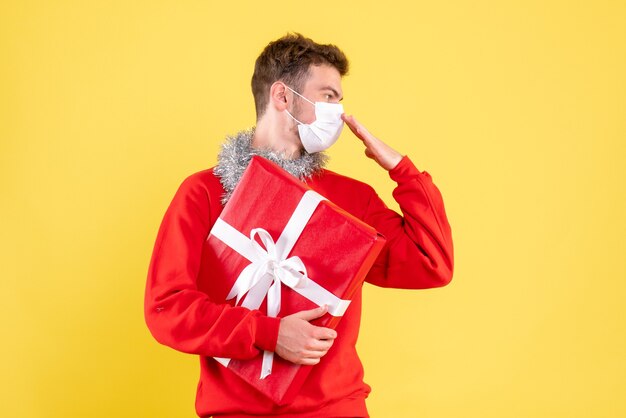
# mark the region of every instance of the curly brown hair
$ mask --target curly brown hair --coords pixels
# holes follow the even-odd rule
[[[338,47],[332,44],[322,45],[298,33],[293,33],[284,36],[268,44],[256,60],[254,72],[251,83],[252,90],[255,102],[257,121],[264,114],[269,100],[269,91],[272,84],[277,81],[281,81],[300,92],[309,74],[310,65],[318,65],[327,64],[337,69],[341,76],[347,75],[349,65],[348,59]]]

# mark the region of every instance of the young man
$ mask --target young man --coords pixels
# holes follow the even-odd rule
[[[257,59],[252,84],[257,114],[256,127],[229,138],[219,154],[217,166],[191,175],[182,183],[166,213],[159,231],[149,270],[145,298],[145,314],[147,325],[157,340],[178,350],[200,356],[201,372],[195,407],[199,416],[232,417],[256,416],[307,417],[367,417],[365,400],[371,388],[363,382],[363,369],[355,349],[360,322],[361,290],[356,293],[336,330],[313,326],[310,321],[325,314],[326,308],[322,307],[281,318],[268,317],[263,312],[213,300],[209,285],[212,266],[201,256],[205,239],[253,155],[261,155],[277,163],[331,201],[375,228],[387,238],[387,244],[366,278],[366,282],[385,287],[418,289],[444,286],[452,279],[453,249],[451,233],[441,196],[428,173],[418,171],[411,161],[369,133],[354,117],[343,114],[341,79],[348,71],[348,62],[343,52],[333,45],[321,45],[296,33],[286,36],[269,44]],[[289,405],[277,406],[211,357],[250,359],[264,350],[272,351],[294,364],[315,365],[297,397]],[[376,161],[398,185],[392,194],[405,216],[388,209],[372,188],[366,184],[324,169],[326,158],[323,153],[339,136],[344,122],[363,143],[366,155]]]

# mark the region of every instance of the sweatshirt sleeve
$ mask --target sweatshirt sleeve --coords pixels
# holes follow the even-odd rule
[[[452,237],[441,194],[426,171],[420,172],[406,155],[400,163],[389,172],[391,179],[398,183],[393,192],[394,199],[398,202],[403,216],[388,208],[375,192],[372,193],[364,219],[386,237],[387,243],[365,280],[371,283],[383,287],[415,289],[431,288],[445,286],[451,281],[453,272],[453,248]]]
[[[147,325],[155,339],[161,343],[183,352],[209,356],[243,359],[252,358],[262,350],[275,351],[280,319],[267,317],[259,311],[212,301],[207,294],[197,289],[197,278],[200,267],[203,244],[210,230],[210,194],[198,175],[192,175],[181,184],[166,212],[158,233],[148,272],[145,294],[144,312]]]

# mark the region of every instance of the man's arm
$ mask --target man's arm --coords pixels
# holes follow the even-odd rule
[[[427,172],[420,172],[407,157],[402,155],[372,135],[353,117],[344,115],[344,120],[356,136],[363,141],[366,148],[365,154],[376,161],[389,172],[390,177],[399,184],[392,194],[400,207],[403,216],[387,208],[373,190],[363,220],[373,226],[387,238],[387,244],[368,275],[366,281],[384,287],[409,288],[428,288],[444,286],[450,282],[453,272],[453,247],[451,229],[446,214],[441,194]]]
[[[323,315],[325,309],[317,309],[303,312],[281,319],[268,317],[259,311],[211,301],[207,295],[198,289],[196,283],[201,261],[202,247],[210,229],[210,209],[211,205],[208,190],[197,174],[186,179],[179,188],[167,210],[159,230],[148,272],[145,294],[145,318],[152,335],[161,343],[183,352],[208,356],[243,359],[252,358],[262,350],[272,351],[292,362],[302,364],[314,364],[326,353],[336,335],[335,331],[310,325],[308,321]]]

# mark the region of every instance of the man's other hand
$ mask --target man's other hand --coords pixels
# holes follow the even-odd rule
[[[364,144],[366,148],[365,151],[366,156],[374,160],[382,167],[388,171],[396,167],[398,163],[402,160],[403,156],[395,150],[374,136],[359,122],[351,115],[342,114],[342,119],[347,124],[350,129]]]
[[[337,335],[336,331],[328,328],[313,326],[309,321],[319,318],[327,312],[327,307],[323,306],[315,309],[300,312],[281,318],[278,337],[275,353],[284,359],[296,364],[305,365],[314,365],[320,362],[321,357],[325,355],[332,345]]]

